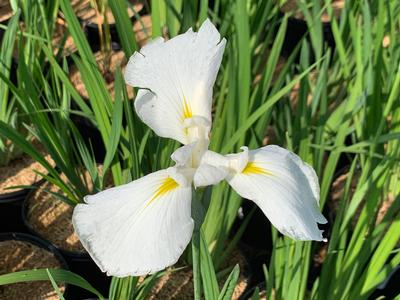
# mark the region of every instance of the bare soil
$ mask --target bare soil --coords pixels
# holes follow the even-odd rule
[[[53,41],[52,42],[55,55],[57,52],[58,54],[59,49],[64,38],[64,35],[66,35],[65,40],[63,47],[62,54],[63,56],[67,56],[77,51],[77,48],[73,40],[72,36],[68,33],[67,26],[66,22],[61,18],[57,18],[54,33]]]
[[[174,271],[170,270],[163,276],[159,280],[153,288],[151,294],[150,292],[149,300],[163,299],[164,300],[186,300],[193,299],[193,274],[191,268],[185,268],[178,271]],[[232,253],[226,264],[226,267],[230,266],[232,267],[236,264],[240,265],[241,274],[246,267],[247,263],[242,253],[238,249]],[[248,285],[247,278],[240,274],[232,299],[233,300],[238,300]],[[224,281],[220,282],[220,287],[222,288]]]
[[[13,160],[6,166],[0,167],[0,194],[4,194],[16,191],[21,189],[20,188],[7,190],[5,189],[14,186],[28,186],[33,184],[37,182],[43,178],[34,172],[35,170],[41,173],[46,173],[46,169],[39,163],[24,153],[23,155]],[[45,159],[54,166],[54,162],[41,145],[36,141],[32,142],[36,149],[40,151]]]
[[[120,67],[122,72],[124,73],[127,62],[127,58],[125,56],[123,51],[112,51],[109,60],[108,66],[106,62],[107,61],[104,52],[99,51],[94,54],[99,69],[106,83],[107,90],[111,95],[114,100],[115,96],[114,74],[118,67]],[[151,39],[152,34],[151,15],[141,16],[140,21],[136,20],[133,25],[133,29],[136,40],[141,48],[143,46]],[[78,92],[83,98],[88,99],[89,96],[79,70],[78,70],[76,66],[71,66],[69,77]],[[127,86],[128,96],[129,100],[134,98],[134,92],[133,87]]]
[[[61,268],[62,266],[53,253],[27,242],[12,240],[0,241],[0,275],[18,271],[29,270],[43,268]],[[38,281],[34,282],[29,282],[17,283],[0,286],[0,299],[36,300],[54,300],[59,299],[50,282],[48,281]],[[65,284],[58,284],[62,293],[65,289]]]
[[[60,249],[70,251],[70,252],[85,253],[85,250],[79,240],[73,228],[72,221],[73,207],[63,202],[55,196],[46,191],[63,194],[57,186],[47,182],[38,189],[38,190],[31,194],[27,204],[27,221],[37,233]],[[89,173],[86,170],[84,180],[87,182],[88,190],[93,190],[93,187]],[[111,176],[107,176],[106,188],[112,186],[112,180]],[[66,183],[67,181],[66,177],[63,173],[61,177]],[[102,167],[99,165],[99,172],[101,172]]]
[[[102,24],[104,22],[103,18],[100,14],[95,8],[90,5],[90,0],[71,0],[71,4],[77,16],[86,23]],[[128,7],[128,16],[133,17],[135,13],[139,13],[143,8],[144,5],[142,1],[135,0],[131,0],[132,7]],[[115,20],[113,15],[111,9],[107,9],[106,14],[105,13],[108,24],[114,24]]]
[[[294,14],[294,18],[302,20],[306,19],[305,18],[300,9],[298,8],[297,3],[298,0],[288,0],[281,6],[280,10],[285,13],[289,13],[293,12]],[[345,5],[345,0],[332,0],[331,2],[333,10],[333,14],[335,18],[339,18],[341,12]],[[327,12],[325,10],[321,16],[321,21],[324,22],[330,22],[330,18]],[[325,5],[325,1],[320,1],[321,3],[321,8]]]
[[[121,67],[122,72],[124,72],[126,64],[126,59],[123,51],[112,51],[108,68],[105,64],[105,60],[104,53],[99,51],[95,53],[95,58],[98,65],[100,71],[105,80],[107,89],[111,95],[114,100],[115,94],[114,74],[118,67]],[[89,96],[84,83],[80,72],[76,66],[72,66],[70,70],[69,76],[72,83],[75,87],[78,92],[83,98],[88,99]],[[134,95],[133,88],[128,87],[128,95],[129,99],[133,99]]]
[[[56,193],[62,193],[58,187],[52,184],[47,182],[36,191],[31,194],[27,206],[27,220],[34,230],[47,240],[59,248],[65,250],[73,252],[83,252],[85,251],[74,231],[71,219],[72,220],[73,207],[61,201],[55,196],[45,191],[47,190]]]
[[[144,46],[152,37],[152,27],[151,16],[149,15],[145,15],[140,18],[140,20],[136,20],[133,25],[133,29],[135,36],[135,38],[140,47]]]
[[[0,22],[4,22],[11,18],[13,14],[12,7],[11,9],[10,1],[8,0],[0,0]]]

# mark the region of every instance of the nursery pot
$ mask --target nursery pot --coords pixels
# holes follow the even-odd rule
[[[282,48],[283,55],[288,56],[292,53],[295,48],[302,39],[308,32],[308,26],[304,16],[299,11],[296,4],[296,0],[288,0],[280,9],[280,13],[282,16],[287,13],[295,12],[296,13],[288,18],[287,29]],[[330,48],[335,49],[335,43],[331,27],[331,23],[329,17],[325,11],[321,16],[322,30],[322,37],[324,41]],[[335,2],[333,6],[334,18],[338,19],[340,17],[340,13],[344,5],[344,1],[331,1]],[[314,53],[310,53],[310,61],[315,61],[315,57]],[[300,52],[296,58],[297,63],[300,58]],[[323,6],[322,2],[321,9]]]
[[[21,217],[21,210],[22,204],[27,195],[33,190],[37,189],[44,181],[44,179],[37,175],[33,170],[37,170],[42,173],[46,173],[46,169],[26,154],[22,154],[14,158],[5,166],[0,167],[0,232],[25,232],[26,228]],[[34,140],[32,142],[35,147],[45,158],[51,165],[53,163],[50,157],[43,148],[43,147]],[[27,188],[5,190],[8,188],[13,186],[27,186]]]
[[[5,265],[0,268],[0,272],[4,274],[17,271],[44,268],[53,268],[58,267],[65,270],[69,269],[65,260],[58,250],[52,245],[46,241],[38,237],[23,233],[0,233],[0,246],[2,243],[4,252],[0,252],[0,266],[3,262]],[[50,282],[37,281],[37,282],[18,283],[11,285],[0,286],[0,298],[5,297],[5,299],[58,299]],[[65,295],[70,291],[68,285],[64,283],[61,288]],[[46,293],[51,293],[50,298],[45,298]],[[20,298],[27,296],[25,293],[29,293],[27,298]],[[18,294],[19,289],[24,293]],[[1,257],[3,253],[6,257]],[[8,267],[11,270],[4,269]],[[4,244],[3,243],[9,242],[9,244]],[[15,268],[11,268],[16,264]],[[37,295],[31,293],[38,293]],[[5,252],[10,251],[10,253]]]
[[[25,232],[27,231],[21,216],[21,211],[24,200],[30,192],[30,189],[22,189],[15,191],[11,191],[8,193],[0,194],[0,232]],[[42,179],[33,184],[33,189],[38,187],[45,181]]]
[[[102,295],[107,296],[109,291],[109,287],[111,282],[111,277],[102,272],[95,263],[87,252],[84,253],[72,252],[66,250],[60,249],[59,250],[65,258],[69,266],[71,271],[79,275],[89,282],[95,289],[99,291]],[[71,286],[68,291],[68,296],[70,300],[77,299],[81,299],[94,297],[95,295],[86,290],[83,289],[76,286]]]
[[[21,211],[22,203],[29,191],[25,189],[16,191],[4,194],[0,194],[0,232],[10,232],[15,231],[22,232],[26,231],[23,221],[21,217]]]
[[[394,271],[390,273],[384,282],[380,284],[374,292],[370,295],[368,299],[370,300],[379,299],[395,299],[400,293],[400,288],[399,284],[400,280],[400,266],[397,266]]]
[[[22,206],[22,219],[27,229],[34,235],[46,240],[63,255],[71,271],[83,277],[101,293],[107,296],[109,287],[111,281],[111,277],[109,277],[99,269],[88,253],[85,251],[77,252],[79,251],[72,251],[55,244],[55,242],[46,237],[40,232],[34,228],[28,218],[29,206],[29,200],[35,191],[31,191],[26,197]],[[81,299],[95,296],[95,295],[86,290],[83,289],[76,286],[71,286],[68,291],[69,299]],[[53,227],[57,226],[57,220],[49,226]]]
[[[294,50],[298,44],[299,44],[303,37],[305,37],[308,31],[308,26],[305,20],[289,17],[288,20],[287,28],[284,40],[282,47],[282,54],[286,57],[290,56],[290,55]],[[335,44],[332,31],[330,23],[323,23],[322,25],[323,35],[323,39],[327,44],[330,48],[335,49]],[[315,60],[314,53],[310,53],[310,60],[313,61]],[[300,56],[300,51],[296,57],[296,62],[299,62]]]

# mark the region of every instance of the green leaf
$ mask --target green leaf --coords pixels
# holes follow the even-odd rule
[[[234,145],[238,142],[248,129],[267,111],[287,93],[292,89],[294,85],[298,82],[305,76],[317,65],[319,61],[312,65],[294,79],[284,87],[272,96],[249,116],[244,121],[240,127],[227,142],[222,149],[222,153],[226,153],[232,149]]]
[[[218,300],[231,300],[237,283],[239,277],[240,269],[238,264],[236,264],[234,268],[232,270],[222,289],[222,290],[218,298]]]
[[[193,273],[194,295],[194,299],[196,300],[200,300],[201,298],[201,281],[200,260],[200,232],[198,231],[194,231],[193,233],[191,246],[192,254]]]
[[[252,294],[251,300],[260,300],[260,295],[259,297],[260,290],[259,292],[259,288],[258,286],[254,289],[253,296]]]
[[[152,35],[153,37],[157,37],[162,36],[162,27],[163,27],[165,23],[166,13],[166,4],[164,1],[158,0],[152,0],[151,20],[152,22]]]
[[[111,163],[114,158],[119,143],[122,127],[123,102],[122,101],[122,88],[123,81],[122,76],[120,70],[117,70],[115,77],[115,99],[114,103],[112,121],[111,119],[112,124],[109,142],[107,146],[107,150],[103,165],[103,175],[105,174]]]
[[[21,282],[38,281],[45,281],[49,280],[49,271],[55,282],[61,283],[63,282],[77,286],[95,294],[99,299],[104,300],[105,298],[92,286],[84,279],[80,276],[76,274],[69,271],[57,269],[38,269],[34,270],[20,271],[2,275],[0,275],[0,285],[3,285]]]
[[[62,294],[59,288],[52,275],[51,274],[50,270],[48,269],[46,269],[46,271],[53,287],[57,294],[60,300],[65,300],[65,299]]]
[[[210,255],[206,241],[204,239],[202,231],[200,231],[200,263],[201,275],[204,288],[204,295],[206,300],[214,300],[218,298],[219,292],[218,282],[214,268],[211,255]]]
[[[132,23],[130,19],[127,11],[128,7],[125,0],[115,0],[111,1],[107,1],[112,11],[116,23],[115,23],[120,41],[123,49],[125,53],[126,57],[130,57],[138,48],[133,30]]]
[[[17,35],[16,33],[18,28],[20,12],[18,9],[18,12],[9,20],[7,29],[5,32],[1,42],[0,57],[0,72],[4,77],[9,78],[10,74],[11,64],[15,41]],[[9,85],[4,80],[0,80],[0,120],[8,122],[10,112],[13,108],[12,102],[9,102]]]
[[[9,139],[14,143],[23,151],[33,158],[46,168],[50,173],[57,173],[54,169],[43,157],[22,135],[15,131],[12,127],[5,123],[0,121],[0,136]]]
[[[72,36],[80,54],[83,60],[85,60],[95,66],[96,65],[96,61],[92,52],[88,41],[75,14],[71,4],[70,0],[59,0],[61,8],[66,20],[68,25],[68,29]]]

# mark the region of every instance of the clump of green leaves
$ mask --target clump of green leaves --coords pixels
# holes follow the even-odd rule
[[[281,299],[331,299],[366,299],[399,263],[399,168],[400,106],[399,102],[400,72],[399,28],[400,6],[396,1],[357,1],[346,5],[339,20],[335,20],[329,0],[322,6],[318,0],[312,5],[298,2],[309,32],[277,72],[289,18],[280,14],[274,1],[218,0],[211,8],[208,1],[164,1],[154,0],[151,14],[154,37],[166,32],[171,37],[197,26],[208,16],[218,25],[221,33],[229,41],[214,92],[214,120],[211,149],[223,153],[236,152],[240,146],[247,144],[253,149],[262,145],[269,126],[276,137],[276,143],[294,151],[314,167],[320,178],[322,209],[329,200],[329,192],[341,159],[345,157],[350,161],[349,174],[338,209],[330,223],[326,258],[316,279],[310,277],[312,259],[318,248],[316,243],[296,242],[279,236],[275,229],[265,234],[271,237],[274,247],[265,268],[267,296]],[[92,151],[84,142],[71,119],[74,114],[83,117],[99,129],[105,147],[104,168],[111,171],[115,185],[124,184],[149,172],[169,166],[169,156],[178,144],[157,137],[139,121],[132,108],[120,70],[115,73],[115,102],[111,99],[92,52],[68,0],[60,0],[60,6],[79,52],[73,59],[81,74],[89,96],[89,104],[82,99],[68,80],[68,65],[54,57],[49,39],[38,31],[29,32],[34,47],[41,55],[26,55],[18,69],[20,84],[15,86],[3,75],[0,87],[9,89],[29,118],[28,129],[44,145],[71,183],[67,185],[58,179],[58,174],[48,165],[48,180],[60,186],[66,195],[64,200],[71,204],[78,203],[88,191],[80,178],[80,169],[88,169],[98,190],[103,188],[104,178],[97,171]],[[224,260],[237,243],[250,216],[238,232],[232,233],[231,229],[242,200],[222,184],[203,191],[198,202],[206,213],[201,227],[197,228],[185,259],[193,266],[196,299],[229,299],[239,271],[235,267],[223,289],[219,289],[216,279],[227,274],[221,267]],[[148,277],[140,284],[138,278],[113,278],[109,299],[144,299],[162,272]],[[124,0],[108,2],[114,15],[123,50],[128,57],[138,50]],[[2,119],[0,123],[0,135],[12,141],[36,159],[42,161],[22,136],[14,132],[10,122]],[[323,39],[324,26],[330,26],[337,49],[330,49]],[[83,285],[76,277],[51,271],[53,279]],[[392,200],[384,217],[377,222],[378,211],[386,199]],[[322,9],[332,16],[330,25],[322,24],[320,17]],[[0,280],[21,280],[23,274],[5,275]],[[50,72],[44,72],[39,58],[50,62]],[[356,187],[351,191],[352,176],[358,174]],[[48,273],[38,272],[36,279],[48,277]],[[292,100],[294,86],[297,90],[295,105]],[[383,39],[391,41],[387,46],[382,46]],[[71,103],[80,109],[73,110]],[[48,7],[51,12],[59,9]]]
[[[6,81],[10,81],[11,72],[16,71],[12,69],[12,57],[17,33],[19,16],[19,12],[10,19],[2,40],[0,51],[0,74],[2,80],[0,80],[0,121],[4,122],[10,125],[14,130],[18,130],[20,126],[20,121],[18,115],[18,107]],[[11,141],[0,137],[0,166],[6,166],[11,160],[17,156],[20,152]]]

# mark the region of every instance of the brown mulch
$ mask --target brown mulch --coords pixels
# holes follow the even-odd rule
[[[109,66],[106,65],[105,60],[105,56],[103,52],[99,51],[94,54],[97,63],[100,71],[105,80],[107,89],[113,99],[115,97],[114,74],[119,66],[121,69],[122,73],[124,73],[127,62],[124,52],[120,50],[118,51],[113,50],[109,59]],[[143,46],[151,39],[152,30],[151,21],[151,15],[141,16],[140,21],[136,20],[133,25],[133,29],[135,34],[135,38],[141,48]],[[79,70],[78,70],[76,66],[71,66],[69,77],[78,92],[83,98],[88,99],[89,96]],[[127,86],[128,96],[129,100],[134,98],[134,92],[133,87]]]
[[[294,18],[302,20],[306,19],[305,18],[300,9],[298,9],[297,2],[299,0],[287,0],[280,8],[280,10],[284,13],[289,13],[293,12],[294,14]],[[336,19],[339,18],[341,12],[345,5],[345,0],[332,0],[331,3],[333,11],[333,14]],[[321,16],[321,21],[324,22],[330,22],[330,18],[327,12],[325,10]],[[320,1],[321,8],[325,5],[325,1]]]
[[[0,274],[5,274],[18,271],[29,270],[43,268],[61,268],[62,266],[53,253],[27,242],[11,240],[0,242]],[[48,281],[36,281],[34,282],[24,282],[0,286],[0,299],[4,299],[33,300],[37,299],[54,300],[59,299],[50,282]],[[65,284],[58,284],[62,293],[65,289]]]
[[[148,299],[151,300],[161,299],[166,300],[186,300],[193,299],[193,271],[189,268],[185,268],[177,271],[168,270],[166,274],[162,276],[153,288]],[[226,266],[232,266],[239,263],[241,276],[240,274],[232,299],[233,300],[238,300],[248,285],[247,278],[242,275],[245,268],[246,268],[247,264],[246,260],[243,255],[239,250],[235,250],[227,261]],[[221,289],[226,279],[225,277],[222,282],[220,282]]]
[[[24,154],[19,157],[14,159],[6,166],[0,167],[0,194],[5,194],[16,191],[22,189],[13,189],[7,190],[5,189],[14,186],[27,186],[32,185],[42,179],[42,177],[35,173],[35,170],[41,173],[47,173],[45,168],[39,163],[27,155]],[[40,151],[45,158],[50,164],[54,166],[54,162],[41,145],[36,141],[32,142],[36,149]]]
[[[78,18],[82,20],[86,23],[90,23],[99,24],[103,23],[103,19],[101,15],[91,6],[90,0],[71,0],[71,4]],[[128,7],[128,16],[133,17],[135,13],[139,13],[144,7],[144,2],[136,0],[131,0],[132,7]],[[115,20],[113,15],[111,9],[106,10],[106,17],[108,24],[114,24]]]
[[[52,192],[60,193],[60,189],[56,186],[49,183],[46,183],[33,193],[28,200],[27,219],[32,228],[44,238],[59,248],[65,250],[73,252],[83,252],[85,251],[74,231],[71,219],[72,219],[73,207],[61,201],[56,197],[51,194],[46,192],[45,190],[49,190]]]
[[[10,1],[8,0],[0,0],[0,22],[4,22],[11,18],[13,14],[12,7],[11,9]]]
[[[73,207],[63,202],[55,196],[46,191],[63,194],[57,186],[47,182],[44,184],[37,190],[31,194],[27,204],[27,221],[37,233],[60,249],[80,253],[85,253],[85,250],[79,240],[73,228],[72,221]],[[86,171],[84,180],[86,183],[89,191],[94,189],[91,180],[89,172]],[[110,174],[108,172],[105,186],[108,187],[112,186],[112,179]],[[68,182],[65,174],[61,174],[61,178],[64,182]],[[102,166],[99,164],[99,172],[102,173]]]
[[[65,39],[62,50],[62,56],[67,56],[77,51],[77,48],[73,39],[71,35],[68,33],[67,26],[66,22],[61,18],[57,18],[54,32],[54,36],[52,42],[54,54],[58,53],[60,47],[65,35]]]
[[[123,51],[112,51],[110,59],[109,67],[105,66],[104,61],[104,53],[99,51],[94,54],[99,68],[101,73],[105,79],[107,89],[113,99],[114,99],[115,95],[114,74],[118,67],[121,67],[122,72],[124,72],[126,63],[127,62]],[[70,70],[70,74],[69,76],[72,83],[75,87],[79,94],[84,98],[88,99],[89,96],[84,83],[81,76],[80,72],[76,66],[72,66]],[[128,87],[128,96],[130,100],[134,97],[133,88]]]
[[[135,39],[140,47],[144,46],[152,37],[152,27],[151,16],[149,15],[143,15],[145,16],[141,16],[140,20],[136,20],[133,24],[133,30],[135,35]]]

